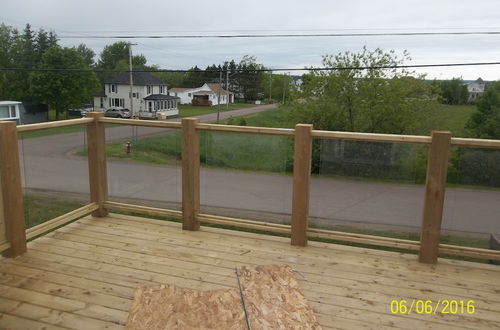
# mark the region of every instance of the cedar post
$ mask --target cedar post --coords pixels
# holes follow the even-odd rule
[[[308,124],[297,124],[295,128],[294,145],[293,181],[292,211],[291,232],[291,245],[307,246],[307,236],[309,205],[310,183],[311,160],[312,152],[312,125]]]
[[[200,224],[196,218],[200,209],[200,167],[199,132],[196,127],[199,122],[199,118],[183,118],[181,122],[182,126],[182,203],[183,221],[182,228],[185,230],[190,230],[194,231],[199,230]]]
[[[424,263],[433,264],[437,263],[437,258],[439,250],[440,235],[445,194],[445,189],[447,174],[449,153],[451,138],[451,133],[446,131],[432,131],[432,140],[428,154],[428,160],[426,185],[422,224],[420,241],[419,262]]]
[[[100,112],[89,112],[86,116],[95,120],[87,125],[88,151],[89,182],[90,186],[90,196],[91,202],[95,202],[99,205],[99,209],[93,212],[91,216],[98,217],[104,217],[109,213],[104,207],[104,203],[108,198],[106,154],[106,149],[105,128],[103,123],[98,119],[104,117],[104,113]]]
[[[1,210],[5,226],[5,238],[10,244],[10,248],[1,254],[5,257],[15,257],[26,252],[27,249],[26,240],[23,197],[19,156],[17,131],[16,122],[10,121],[2,121],[0,124],[0,170],[1,194],[3,207]]]

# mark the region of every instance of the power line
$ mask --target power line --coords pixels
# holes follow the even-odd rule
[[[396,32],[374,33],[316,33],[308,34],[304,33],[290,34],[222,34],[212,35],[194,34],[190,35],[174,34],[138,35],[63,35],[58,37],[62,39],[74,39],[78,38],[99,39],[190,39],[213,38],[295,38],[318,37],[366,37],[389,36],[433,36],[456,35],[500,35],[500,31],[458,31],[456,32]]]
[[[283,71],[332,71],[355,70],[388,69],[420,68],[437,67],[448,67],[473,66],[500,65],[500,62],[472,62],[468,63],[455,63],[433,64],[398,65],[374,66],[361,66],[357,67],[353,66],[345,67],[321,67],[299,68],[273,68],[243,69],[236,69],[235,72],[260,72]],[[69,68],[17,68],[0,68],[0,71],[43,72],[108,72],[121,73],[125,70],[105,69],[91,69]],[[220,72],[220,69],[215,70],[167,69],[133,69],[134,72],[204,72]],[[222,71],[228,71],[226,70],[222,69]]]

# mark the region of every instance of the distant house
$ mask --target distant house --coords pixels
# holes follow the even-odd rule
[[[18,124],[30,124],[35,123],[44,122],[48,120],[48,106],[44,104],[34,103],[30,102],[8,101],[0,101],[0,120],[14,121]]]
[[[94,95],[94,110],[104,111],[110,108],[117,107],[126,108],[133,111],[132,115],[144,118],[157,118],[158,114],[169,116],[177,115],[179,98],[175,96],[171,96],[167,94],[167,83],[147,72],[139,72],[133,71],[133,77],[132,96],[130,92],[130,73],[126,72],[104,81],[104,90]]]
[[[486,89],[486,82],[484,81],[480,78],[479,78],[475,81],[467,84],[467,87],[469,94],[468,102],[474,102],[481,97],[484,93]]]
[[[179,97],[181,104],[188,104],[210,106],[219,105],[219,96],[220,98],[220,104],[225,104],[234,103],[234,93],[226,90],[222,88],[219,84],[215,83],[204,83],[201,87],[193,88],[173,88],[168,91],[169,95]]]

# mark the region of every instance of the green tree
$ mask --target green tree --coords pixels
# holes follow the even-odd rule
[[[466,126],[470,131],[472,135],[479,138],[494,139],[500,139],[500,81],[497,81],[490,84],[487,90],[479,100],[477,103],[477,111],[472,116]]]
[[[74,47],[77,52],[81,55],[85,62],[86,66],[90,68],[94,66],[95,64],[94,60],[95,54],[95,52],[84,44],[81,44],[76,47]]]
[[[129,66],[129,51],[127,42],[116,42],[112,44],[105,46],[101,53],[97,64],[97,68],[104,70],[117,70],[124,71],[128,70]],[[147,61],[144,55],[141,54],[132,56],[132,64],[133,68],[146,68]],[[103,80],[113,76],[117,73],[109,72],[100,74],[100,79]],[[126,70],[125,67],[125,62],[126,64]]]
[[[394,68],[410,59],[409,54],[405,51],[402,57],[398,57],[394,51],[385,52],[379,48],[371,52],[365,47],[361,53],[354,53],[348,52],[335,55],[327,55],[323,57],[323,66],[336,69],[324,71],[311,71],[303,83],[300,99],[292,108],[291,115],[295,122],[312,123],[316,129],[400,134],[413,132],[436,98],[436,92],[430,85],[425,83],[422,75],[414,77],[414,73],[404,69]],[[380,67],[390,67],[385,69]]]
[[[283,74],[279,74],[263,73],[262,75],[261,88],[262,92],[263,90],[264,98],[267,100],[271,99],[272,102],[282,102],[284,95],[285,102],[289,100],[292,95],[292,89],[293,91],[292,83],[292,79],[289,75]]]
[[[467,104],[469,95],[467,87],[461,78],[454,78],[450,80],[439,81],[439,86],[442,92],[442,102],[446,104],[454,105]]]
[[[37,100],[48,104],[56,110],[56,120],[59,119],[59,114],[71,107],[78,107],[84,102],[90,100],[92,93],[98,89],[98,82],[95,73],[89,71],[85,72],[79,71],[37,71],[30,74],[31,90]],[[88,69],[84,59],[76,49],[70,48],[52,47],[43,54],[42,61],[38,68],[42,69]]]

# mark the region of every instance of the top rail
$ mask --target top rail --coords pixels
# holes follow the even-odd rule
[[[128,119],[112,118],[103,117],[99,118],[99,122],[108,123],[137,126],[152,127],[174,128],[181,129],[181,123],[179,122],[163,121],[141,120]]]
[[[481,148],[500,149],[500,140],[484,139],[462,138],[451,138],[451,145],[453,146],[462,147],[477,148]]]
[[[247,126],[219,125],[221,124],[197,124],[196,128],[201,130],[218,131],[230,132],[243,133],[251,133],[256,134],[271,135],[292,136],[296,133],[294,129],[278,128],[259,127]]]
[[[22,125],[17,126],[17,131],[20,132],[34,131],[52,128],[56,128],[60,127],[71,126],[86,124],[93,122],[95,120],[92,118],[82,118],[78,119],[73,119],[50,122],[32,124]]]
[[[427,136],[405,135],[388,134],[368,133],[344,132],[338,131],[334,131],[312,130],[312,137],[321,138],[335,139],[352,140],[362,141],[383,142],[397,142],[401,143],[424,144],[431,144],[431,137]]]
[[[312,138],[320,138],[375,142],[397,143],[418,144],[429,145],[431,142],[431,136],[406,135],[350,132],[334,131],[312,130]],[[255,134],[289,136],[294,136],[296,130],[288,128],[277,128],[227,125],[215,124],[201,123],[196,125],[196,128],[200,130]],[[22,125],[17,125],[17,132],[23,132],[34,131],[46,129],[87,124],[93,122],[94,118],[82,118],[78,119],[74,119],[51,122]],[[159,127],[181,129],[181,122],[165,121],[137,120],[130,119],[110,118],[103,117],[98,120],[104,123],[150,127]],[[451,137],[451,146],[474,148],[500,149],[500,140]]]

